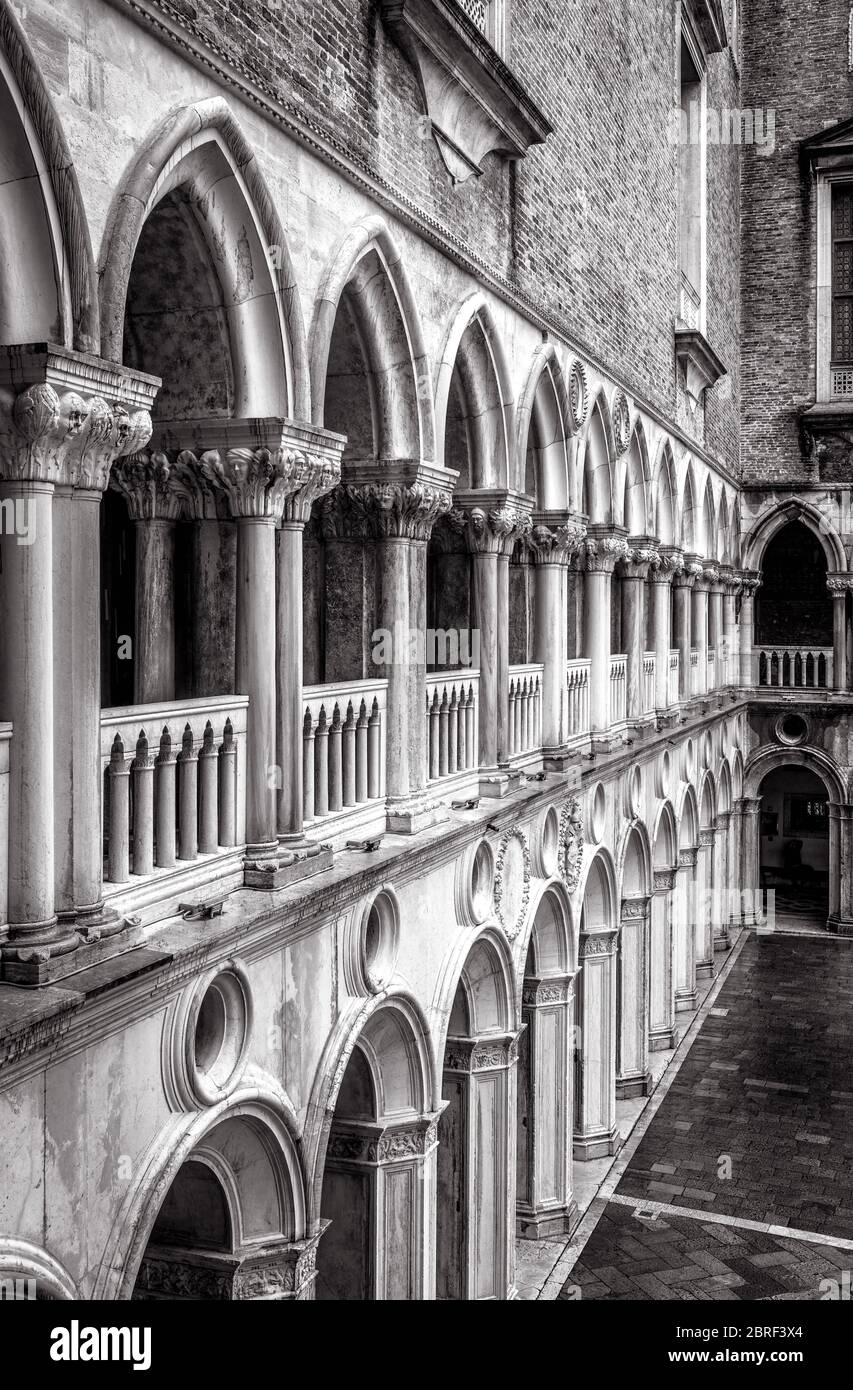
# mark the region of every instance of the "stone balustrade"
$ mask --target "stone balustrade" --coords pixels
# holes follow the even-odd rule
[[[304,822],[310,823],[384,798],[386,793],[386,738],[388,681],[383,679],[338,683],[305,687],[303,691],[303,768]]]
[[[589,733],[590,725],[590,660],[575,659],[567,662],[566,669],[567,700],[568,706],[567,714],[568,734],[569,738],[583,736]]]
[[[777,686],[787,688],[832,688],[834,679],[833,649],[829,647],[777,646],[761,646],[754,649],[757,669],[757,685],[762,686]]]
[[[530,664],[509,667],[509,753],[511,757],[529,753],[541,748],[541,704],[543,665]]]
[[[623,654],[610,656],[610,725],[619,725],[625,723],[627,716],[627,656]]]
[[[479,671],[466,670],[458,673],[444,673],[426,678],[426,703],[428,770],[429,781],[435,781],[475,769],[477,765],[477,735],[479,711]]]
[[[200,701],[167,702],[102,711],[100,752],[103,776],[103,831],[105,847],[105,881],[115,885],[153,876],[160,871],[174,870],[177,865],[244,844],[246,832],[245,746],[249,698],[224,696]]]

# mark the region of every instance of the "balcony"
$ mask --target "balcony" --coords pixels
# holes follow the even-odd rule
[[[242,876],[241,855],[246,837],[246,771],[245,748],[249,697],[221,696],[199,701],[182,701],[103,710],[101,716],[101,757],[103,800],[104,885],[106,899],[123,896],[130,887],[146,886],[146,892],[134,894],[134,906],[141,906],[173,889],[184,891],[198,883]]]
[[[761,646],[754,649],[758,686],[800,689],[831,689],[834,678],[832,647],[770,646]]]

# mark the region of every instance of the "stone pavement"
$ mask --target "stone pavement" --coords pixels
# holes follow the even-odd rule
[[[835,938],[750,934],[642,1135],[613,1171],[622,1173],[608,1200],[596,1200],[584,1225],[592,1228],[559,1297],[602,1299],[815,1299],[830,1296],[834,1280],[850,1292],[853,1242],[853,943]],[[786,1239],[787,1229],[812,1239]]]

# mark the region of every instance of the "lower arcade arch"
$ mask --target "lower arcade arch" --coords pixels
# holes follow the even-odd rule
[[[758,863],[759,885],[768,918],[771,914],[777,926],[825,928],[830,914],[830,883],[837,884],[840,871],[837,859],[838,824],[827,783],[810,767],[790,762],[771,769],[763,776],[758,789]]]

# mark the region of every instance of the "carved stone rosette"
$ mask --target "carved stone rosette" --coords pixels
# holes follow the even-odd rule
[[[577,797],[571,797],[565,802],[561,811],[558,834],[559,856],[559,871],[567,889],[571,892],[576,889],[580,880],[584,847],[584,833],[581,804]]]
[[[509,941],[514,940],[523,926],[526,917],[529,900],[531,868],[528,844],[523,832],[515,825],[504,832],[501,838],[496,860],[494,890],[495,913]]]

